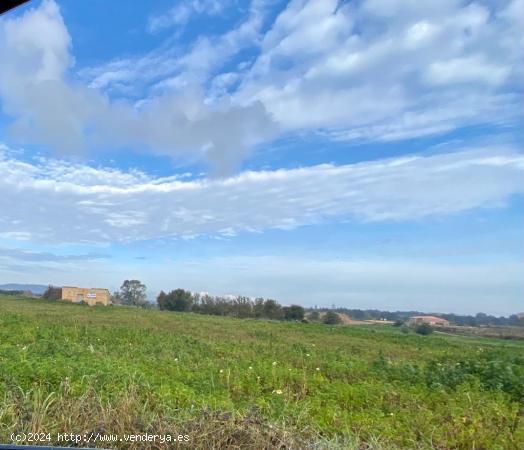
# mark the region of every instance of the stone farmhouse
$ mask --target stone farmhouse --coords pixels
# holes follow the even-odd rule
[[[106,306],[110,304],[110,295],[108,289],[100,288],[86,288],[65,286],[62,287],[61,300],[71,301],[69,302],[79,303],[83,302],[88,304],[89,306],[102,305]]]
[[[437,326],[449,326],[449,322],[445,319],[435,316],[428,315],[426,316],[411,316],[408,323],[411,325],[414,324],[419,324],[426,323],[430,325]]]

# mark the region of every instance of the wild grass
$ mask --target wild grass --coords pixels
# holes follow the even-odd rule
[[[404,334],[394,327],[330,327],[325,325],[261,321],[114,307],[89,307],[30,299],[0,297],[0,441],[8,443],[11,432],[84,433],[98,432],[121,435],[125,433],[188,434],[190,442],[169,446],[141,443],[89,444],[106,448],[299,449],[521,449],[524,444],[523,402],[524,396],[524,343],[513,341]]]

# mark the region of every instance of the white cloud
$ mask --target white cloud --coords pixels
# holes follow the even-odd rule
[[[74,261],[87,261],[104,259],[108,257],[107,255],[93,253],[91,254],[70,254],[62,255],[49,252],[41,252],[12,248],[0,247],[0,260],[8,260],[42,263],[56,263]]]
[[[469,57],[450,59],[442,62],[438,61],[430,64],[427,74],[427,78],[430,83],[440,85],[444,85],[454,83],[478,83],[490,85],[501,85],[508,76],[510,71],[509,68],[493,65],[485,61],[484,57],[480,55],[474,55]]]
[[[225,99],[209,107],[197,89],[186,89],[182,95],[167,94],[148,99],[137,106],[124,101],[112,102],[95,89],[70,81],[67,72],[73,59],[70,53],[71,40],[55,1],[45,0],[39,8],[30,10],[18,18],[0,20],[0,59],[3,65],[0,74],[0,96],[4,111],[16,120],[11,127],[12,134],[23,141],[42,143],[62,152],[83,152],[105,146],[137,148],[175,157],[211,162],[218,172],[230,171],[245,155],[249,148],[272,135],[274,126],[263,106],[255,102],[247,106],[233,105]],[[187,65],[198,64],[199,57],[195,56]],[[210,46],[202,45],[203,51],[211,52]]]
[[[523,35],[519,15],[512,14],[518,9],[524,9],[522,0],[492,4],[466,3],[455,0],[373,0],[357,3],[332,0],[294,0],[280,15],[262,41],[261,54],[234,95],[237,101],[247,104],[255,99],[260,100],[285,130],[321,129],[343,129],[347,139],[393,140],[435,134],[474,124],[491,123],[495,119],[515,124],[520,118],[520,110],[523,67],[520,49]],[[413,126],[412,116],[423,116],[423,126]],[[467,100],[468,108],[460,107],[463,99]]]
[[[19,235],[37,242],[101,243],[118,241],[125,242],[159,238],[189,238],[201,235],[220,235],[229,236],[245,232],[261,232],[268,229],[292,229],[305,224],[345,221],[412,221],[434,216],[451,214],[475,208],[503,207],[513,194],[522,194],[523,156],[509,149],[487,148],[425,157],[413,156],[338,166],[330,164],[286,170],[245,172],[230,178],[186,181],[171,178],[155,179],[139,172],[129,172],[75,165],[54,160],[35,163],[19,162],[6,151],[0,161],[0,193],[0,210],[4,212],[0,220],[0,236],[15,238]]]
[[[182,0],[165,13],[151,16],[148,21],[148,30],[153,33],[172,27],[176,27],[183,29],[193,15],[216,15],[224,10],[228,2],[224,0]]]
[[[183,45],[178,41],[176,33],[165,40],[162,45],[148,53],[124,59],[116,59],[100,66],[85,68],[80,71],[80,75],[91,87],[105,90],[113,94],[127,96],[131,94],[144,96],[153,95],[167,91],[180,92],[190,87],[203,86],[212,76],[222,77],[220,70],[234,56],[247,48],[257,46],[262,38],[261,29],[268,13],[268,6],[264,0],[252,0],[245,19],[233,28],[220,35],[200,33],[194,41]],[[188,7],[187,3],[180,3],[175,9]]]
[[[522,79],[522,30],[516,13],[523,5],[523,0],[463,3],[456,0],[370,0],[359,3],[330,0],[292,0],[271,25],[267,23],[271,1],[253,0],[245,20],[220,36],[199,35],[189,46],[179,46],[171,37],[151,53],[83,70],[80,78],[90,86],[74,81],[70,37],[54,0],[45,0],[40,7],[16,18],[0,20],[0,60],[5,61],[0,74],[0,96],[4,111],[15,119],[10,130],[23,141],[43,143],[62,151],[85,151],[101,147],[130,147],[187,160],[210,161],[222,174],[235,167],[254,144],[271,139],[279,132],[320,130],[334,139],[398,140],[447,132],[461,127],[481,124],[510,125],[520,119]],[[243,50],[259,47],[255,52],[235,70],[224,65]],[[201,14],[215,11],[214,6],[197,0],[181,5]],[[123,96],[120,101],[110,100],[102,91]],[[45,28],[46,33],[33,32]],[[125,99],[129,95],[135,103]]]

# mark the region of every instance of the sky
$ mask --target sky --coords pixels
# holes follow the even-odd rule
[[[523,54],[523,0],[162,0],[146,2],[92,0],[34,0],[0,18],[0,284],[9,282],[118,288],[124,279],[138,278],[147,285],[151,300],[160,291],[183,287],[196,292],[270,297],[287,304],[443,312],[507,315],[524,311],[524,259]]]

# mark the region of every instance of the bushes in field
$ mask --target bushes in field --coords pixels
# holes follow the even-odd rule
[[[431,389],[438,389],[443,388],[452,389],[464,384],[478,385],[484,389],[500,391],[504,392],[513,400],[521,403],[524,399],[524,359],[502,357],[494,352],[483,354],[479,351],[476,356],[455,361],[441,360],[432,360],[422,363],[409,362],[397,364],[381,355],[374,361],[373,366],[377,375],[391,382],[405,383],[413,385],[422,383]]]

